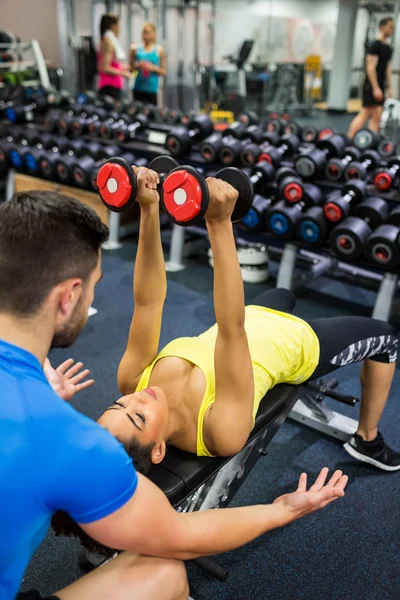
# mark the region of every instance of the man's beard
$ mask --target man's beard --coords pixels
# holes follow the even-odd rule
[[[82,297],[78,303],[68,323],[60,330],[55,332],[51,345],[51,348],[67,348],[73,345],[78,336],[86,324],[88,319],[87,311],[83,307]]]

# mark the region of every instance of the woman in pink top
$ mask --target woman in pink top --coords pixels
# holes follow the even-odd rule
[[[101,42],[99,56],[99,75],[98,90],[99,94],[110,96],[117,100],[122,100],[123,86],[124,88],[123,78],[132,79],[132,74],[127,65],[123,61],[127,58],[118,40],[119,33],[120,29],[119,16],[114,14],[106,13],[101,17],[100,30]]]

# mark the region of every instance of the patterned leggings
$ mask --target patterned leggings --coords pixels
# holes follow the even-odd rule
[[[378,362],[389,363],[396,362],[398,339],[396,331],[391,325],[385,322],[366,317],[348,316],[316,319],[304,319],[312,328],[318,337],[320,345],[320,357],[318,366],[312,375],[312,379],[316,379],[326,375],[340,367],[362,361],[367,358]],[[274,289],[263,293],[254,300],[251,304],[291,313],[295,312],[296,296],[290,291],[285,289]]]

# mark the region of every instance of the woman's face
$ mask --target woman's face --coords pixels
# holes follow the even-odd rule
[[[147,25],[143,27],[142,34],[142,38],[144,43],[147,44],[153,42],[155,38],[155,33],[152,27]]]
[[[114,35],[118,37],[120,33],[120,21],[116,21],[118,22],[114,24],[111,27],[111,29],[114,34]]]

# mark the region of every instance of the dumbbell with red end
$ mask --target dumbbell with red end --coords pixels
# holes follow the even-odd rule
[[[375,175],[373,179],[374,186],[378,191],[383,192],[387,191],[393,187],[399,182],[400,172],[400,157],[396,157],[388,162],[387,167],[380,169]]]
[[[106,120],[109,113],[105,108],[97,107],[95,112],[91,115],[86,117],[79,115],[74,115],[70,127],[70,132],[73,137],[80,137],[80,136],[90,132],[90,126],[95,123]]]
[[[269,162],[275,167],[279,167],[283,157],[292,155],[297,152],[300,144],[299,138],[294,135],[284,135],[280,140],[278,146],[275,147],[271,146],[263,151],[263,158]]]
[[[296,203],[301,201],[305,196],[318,198],[321,194],[320,188],[313,184],[304,182],[298,177],[297,173],[293,174],[289,173],[287,176],[281,179],[279,188],[282,197],[289,203]],[[320,202],[316,200],[316,205]]]
[[[378,152],[382,158],[387,159],[392,157],[392,156],[396,154],[396,148],[394,143],[391,139],[383,138],[379,143],[377,149]]]
[[[126,114],[121,113],[115,119],[114,117],[110,118],[105,121],[96,123],[95,128],[97,137],[104,140],[109,140],[115,137],[115,133],[120,127],[131,123],[131,117]]]
[[[246,111],[246,110],[240,114],[238,118],[238,121],[244,125],[246,127],[259,124],[260,122],[260,118],[258,114],[256,112],[252,111]]]
[[[258,146],[265,141],[265,132],[263,126],[253,125],[247,128],[240,139],[229,139],[226,137],[223,138],[221,147],[219,151],[219,158],[224,165],[230,166],[238,161],[244,146],[244,144],[254,144]]]
[[[372,231],[382,224],[389,211],[387,202],[378,197],[370,196],[353,210],[353,215],[347,218],[334,228],[330,235],[329,241],[332,248],[337,256],[351,260],[358,260],[362,257],[368,239],[371,235]]]
[[[134,118],[132,123],[120,123],[114,130],[114,139],[120,143],[126,143],[135,138],[137,132],[146,129],[149,125],[149,121],[147,117],[142,114],[137,114]]]
[[[114,212],[123,212],[129,209],[135,203],[138,189],[136,174],[130,163],[119,156],[114,156],[101,165],[98,171],[96,182],[99,194],[102,201],[107,208]],[[149,169],[156,171],[159,175],[160,182],[158,188],[161,198],[163,193],[163,185],[169,173],[178,166],[177,161],[168,156],[161,156],[154,159],[148,166]]]
[[[238,121],[232,123],[221,133],[215,132],[203,139],[200,145],[200,152],[204,160],[209,163],[217,162],[219,158],[219,154],[224,141],[229,142],[239,140],[245,135],[246,129],[245,125],[244,125]]]
[[[281,119],[278,115],[273,114],[269,116],[266,126],[266,131],[275,133],[281,136],[285,135],[285,130],[289,123],[286,119]]]
[[[208,115],[199,115],[186,127],[182,126],[174,129],[167,135],[166,142],[166,147],[170,152],[172,156],[176,157],[183,156],[191,151],[192,145],[212,134],[213,130],[213,123]]]
[[[335,191],[330,194],[329,195],[324,206],[324,212],[327,219],[332,222],[336,223],[349,216],[350,213],[354,206],[362,202],[366,197],[367,188],[366,183],[362,180],[353,180],[346,183],[341,190]]]
[[[334,157],[341,157],[343,154],[346,146],[347,138],[344,136],[339,134],[335,134],[331,136],[319,141],[313,149],[306,153],[298,155],[294,162],[295,169],[300,176],[305,179],[317,179],[323,177],[327,161]]]
[[[322,193],[319,198],[316,196],[312,197],[304,196],[303,200],[294,204],[290,204],[283,200],[279,201],[269,212],[267,218],[267,226],[269,231],[276,236],[286,239],[292,238],[295,234],[297,226],[304,212],[311,207],[322,202]]]
[[[389,215],[384,224],[377,227],[367,240],[365,247],[365,256],[374,265],[390,270],[396,270],[400,265],[400,206],[394,209]]]
[[[70,183],[72,179],[72,170],[80,161],[81,157],[88,153],[88,145],[82,140],[72,140],[66,153],[59,156],[55,163],[55,169],[58,180],[64,184]]]
[[[331,158],[328,162],[325,169],[325,174],[326,178],[330,181],[339,181],[344,178],[344,171],[347,166],[352,162],[360,160],[361,156],[361,152],[355,147],[350,146],[345,149],[345,155],[341,158]]]
[[[242,165],[246,167],[250,167],[260,161],[264,159],[263,154],[264,150],[268,151],[271,146],[277,146],[281,139],[279,135],[273,132],[263,132],[263,142],[259,144],[251,142],[249,143],[242,143],[242,149],[240,153],[240,161]]]
[[[344,176],[346,180],[359,179],[366,180],[368,173],[379,167],[381,163],[381,158],[378,152],[374,150],[367,150],[362,156],[361,161],[354,161],[349,164],[344,170]]]

